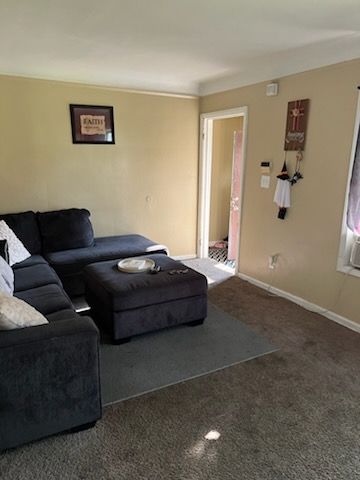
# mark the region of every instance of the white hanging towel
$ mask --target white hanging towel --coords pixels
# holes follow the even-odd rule
[[[290,206],[290,182],[287,180],[278,179],[274,196],[274,202],[281,208],[289,208]]]

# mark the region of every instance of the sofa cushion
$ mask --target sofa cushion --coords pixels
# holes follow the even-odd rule
[[[25,260],[14,265],[12,266],[13,270],[15,270],[19,268],[32,267],[30,266],[41,264],[48,265],[48,263],[43,256],[36,254],[37,255],[33,255]]]
[[[32,254],[36,254],[41,252],[41,239],[36,216],[34,212],[29,211],[21,213],[5,214],[0,214],[0,220],[4,220],[11,229],[15,234],[22,242],[28,251]]]
[[[129,257],[142,255],[150,248],[156,246],[156,243],[140,235],[134,234],[126,235],[97,238],[95,240],[94,246],[86,248],[47,253],[45,257],[60,276],[65,275],[69,275],[81,272],[86,265],[101,261],[125,258]],[[159,244],[159,249],[151,251],[151,253],[165,253],[164,247]]]
[[[18,292],[15,293],[15,296],[25,301],[31,305],[45,316],[59,310],[68,309],[73,309],[73,306],[70,300],[64,291],[59,285],[53,284],[43,286]]]
[[[74,320],[79,319],[80,316],[74,310],[68,309],[63,309],[65,310],[60,310],[46,315],[46,317],[49,322],[49,323],[58,321],[69,320]]]
[[[54,252],[63,250],[89,247],[93,245],[94,241],[94,235],[92,226],[90,220],[90,212],[85,209],[79,209],[74,208],[70,209],[47,212],[38,213],[38,218],[43,247],[43,252]]]
[[[38,264],[30,267],[18,268],[14,271],[14,280],[15,292],[32,289],[38,287],[49,284],[57,284],[61,286],[61,282],[59,278],[54,271],[50,265],[46,264]]]
[[[0,330],[10,330],[41,325],[48,323],[47,319],[39,312],[27,303],[9,294],[0,293]]]

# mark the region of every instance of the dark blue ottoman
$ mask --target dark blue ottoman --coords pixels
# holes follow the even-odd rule
[[[112,333],[114,343],[123,343],[135,335],[181,324],[188,324],[192,326],[202,324],[207,315],[207,280],[205,276],[162,254],[156,254],[136,258],[152,258],[161,269],[157,274],[145,273],[128,273],[120,272],[117,267],[117,261],[108,261],[91,264],[84,269],[85,291],[85,297],[90,306],[94,317],[100,325],[105,327]],[[187,270],[186,273],[172,273],[177,270]]]

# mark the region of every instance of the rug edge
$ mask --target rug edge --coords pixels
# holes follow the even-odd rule
[[[140,393],[136,394],[117,400],[110,402],[104,403],[102,406],[103,410],[106,407],[110,407],[119,403],[146,395],[153,392],[167,388],[171,386],[187,382],[204,376],[209,375],[227,368],[259,358],[276,352],[280,350],[280,348],[273,347],[273,349],[265,352],[227,365],[202,373],[174,382],[155,388],[144,391]]]

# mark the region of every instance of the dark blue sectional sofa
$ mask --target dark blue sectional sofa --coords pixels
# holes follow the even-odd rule
[[[128,235],[98,238],[94,238],[89,212],[84,209],[69,209],[59,211],[38,213],[28,212],[0,215],[0,220],[4,220],[20,239],[31,254],[30,258],[13,266],[15,281],[14,295],[32,305],[48,319],[50,324],[9,331],[0,331],[0,450],[6,449],[62,431],[77,430],[91,426],[101,417],[101,402],[99,360],[99,332],[91,317],[77,315],[70,298],[84,293],[82,273],[85,266],[98,261],[118,259],[145,254],[149,248],[155,253],[166,253],[162,247],[157,248],[154,242],[139,235]]]

